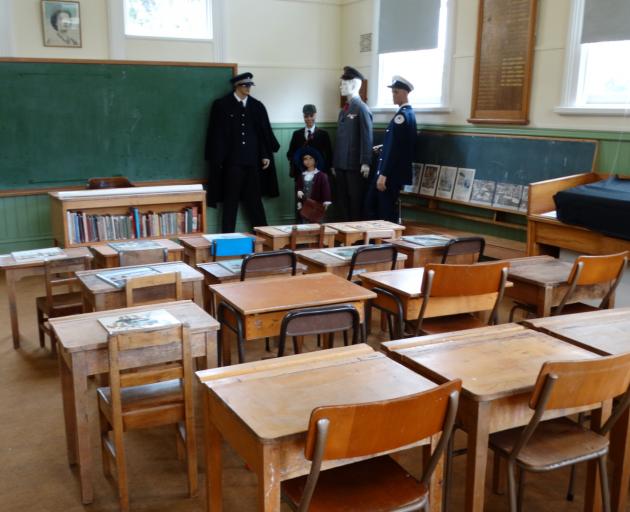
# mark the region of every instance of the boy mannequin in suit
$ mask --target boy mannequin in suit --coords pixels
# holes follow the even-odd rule
[[[295,165],[293,160],[296,153],[299,149],[307,146],[315,148],[322,157],[319,170],[328,174],[331,162],[332,154],[332,148],[329,135],[326,131],[316,126],[316,121],[317,111],[315,105],[311,104],[305,104],[302,109],[305,127],[294,131],[292,136],[287,154],[290,166],[290,177],[296,178],[300,170]]]

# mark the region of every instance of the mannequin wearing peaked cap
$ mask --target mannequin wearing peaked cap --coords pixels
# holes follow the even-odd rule
[[[350,66],[346,66],[341,76],[340,91],[347,99],[346,105],[339,112],[336,142],[333,163],[336,179],[336,202],[341,212],[342,220],[351,221],[361,219],[366,186],[365,181],[369,173],[372,154],[372,115],[368,107],[360,98],[358,93],[364,78],[362,74]]]
[[[412,163],[415,157],[416,125],[415,114],[413,108],[408,102],[408,95],[413,89],[413,85],[401,76],[393,76],[391,85],[393,102],[400,107],[387,127],[383,144],[376,171],[373,176],[366,196],[365,211],[365,217],[370,220],[382,219],[397,223],[399,221],[397,203],[400,191],[403,185],[412,184]]]
[[[300,167],[296,167],[293,161],[296,151],[303,147],[308,146],[317,149],[321,156],[321,158],[319,170],[328,174],[332,157],[332,148],[330,138],[328,132],[318,127],[316,124],[317,111],[315,105],[309,104],[305,104],[302,109],[305,126],[293,132],[287,153],[287,157],[290,167],[290,177],[296,178]]]
[[[207,134],[205,153],[210,169],[208,189],[208,205],[216,207],[217,202],[223,202],[222,225],[222,232],[235,232],[239,201],[242,201],[252,226],[265,226],[267,222],[261,196],[278,197],[279,191],[273,156],[280,146],[272,131],[266,109],[261,102],[250,96],[250,91],[254,83],[252,73],[243,73],[233,77],[230,81],[234,91],[213,102]]]

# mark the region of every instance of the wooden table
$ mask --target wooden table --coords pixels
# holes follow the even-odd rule
[[[94,268],[111,268],[120,266],[119,256],[119,252],[110,246],[108,242],[100,244],[89,246],[94,256]],[[184,249],[182,246],[168,239],[157,239],[152,241],[167,249],[168,253],[168,261],[180,261],[183,259]]]
[[[208,511],[220,511],[222,507],[222,469],[221,446],[223,439],[243,458],[258,478],[258,511],[280,511],[280,481],[309,473],[310,463],[304,459],[304,445],[309,418],[313,409],[319,406],[387,400],[419,392],[434,387],[435,383],[412,372],[364,344],[350,346],[197,372],[198,378],[205,387],[204,397],[205,447]],[[437,473],[432,480],[432,497],[433,510],[439,509],[440,500]],[[356,460],[337,461],[338,465]],[[325,463],[324,468],[333,466],[329,463]]]
[[[16,283],[22,279],[27,277],[44,275],[45,260],[33,260],[17,262],[9,253],[5,255],[0,255],[0,269],[4,270],[6,279],[7,295],[9,306],[9,311],[14,349],[20,348],[20,339],[16,295]],[[90,251],[86,247],[64,249],[64,253],[69,257],[75,257],[88,256],[92,258]]]
[[[244,341],[276,336],[280,334],[281,321],[288,312],[295,309],[336,304],[350,304],[356,307],[362,320],[365,312],[365,302],[376,297],[373,292],[330,273],[318,273],[292,277],[288,279],[267,278],[248,281],[211,285],[210,289],[215,295],[217,303],[224,301],[234,307],[239,316],[235,318],[230,315],[226,320],[234,330],[241,323]],[[223,362],[230,365],[230,349],[227,336],[222,336],[223,346]]]
[[[528,320],[524,321],[524,325],[556,337],[575,345],[603,356],[621,354],[630,351],[630,308],[614,309]],[[625,512],[630,481],[630,413],[627,409],[617,422],[611,433],[611,443],[609,457],[612,462],[613,470],[611,477],[611,503],[613,512]]]
[[[285,231],[293,225],[287,225],[285,226],[271,226],[255,227],[254,230],[257,236],[263,239],[264,246],[271,250],[278,250],[288,246],[290,242],[290,232]],[[328,226],[325,230],[325,238],[324,245],[327,247],[334,247],[334,243],[336,231]],[[298,234],[297,240],[297,244],[317,243],[320,235],[316,234],[305,236]],[[319,227],[318,223],[311,226]]]
[[[193,266],[206,262],[211,261],[212,257],[210,253],[211,241],[203,235],[180,235],[178,239],[183,246],[184,250],[184,257],[183,261],[189,265]],[[254,239],[254,252],[263,252],[263,239],[252,234],[248,233],[234,233],[248,236]],[[217,260],[234,258],[230,256],[228,257],[218,257]],[[207,236],[213,236],[211,234]]]
[[[326,226],[333,228],[337,233],[335,239],[343,245],[351,245],[356,242],[365,240],[366,233],[369,239],[396,239],[400,237],[405,229],[405,226],[382,220],[374,221],[347,222],[333,223],[326,223]]]
[[[537,256],[514,259],[510,259],[509,280],[513,283],[513,287],[505,290],[505,296],[519,302],[535,305],[537,316],[542,317],[550,316],[552,307],[559,305],[568,288],[568,278],[573,266],[570,262],[561,261],[550,256]],[[605,285],[595,285],[577,287],[571,298],[570,302],[576,302],[596,298],[602,298],[608,289]],[[614,297],[611,297],[611,307],[614,306]]]
[[[180,301],[152,305],[147,305],[104,312],[96,312],[51,319],[50,322],[59,340],[59,359],[68,459],[71,465],[78,464],[82,503],[87,504],[93,501],[92,473],[93,467],[92,450],[90,444],[90,427],[88,418],[89,400],[96,400],[96,396],[88,394],[88,376],[107,373],[109,369],[107,342],[107,332],[98,321],[100,317],[146,310],[165,309],[182,322],[190,326],[192,357],[206,357],[215,350],[216,335],[219,325],[214,319],[199,307],[190,301]],[[135,354],[142,363],[153,364],[175,360],[178,355],[163,350],[143,349]]]
[[[424,246],[400,239],[387,239],[383,242],[390,243],[401,253],[407,256],[405,264],[405,268],[416,268],[425,266],[428,263],[441,263],[444,254],[445,246]],[[468,256],[457,256],[452,258],[454,263],[474,263],[472,255]]]
[[[348,275],[351,261],[342,259],[327,252],[321,249],[309,249],[305,250],[296,251],[298,261],[306,266],[306,273],[328,272],[339,276],[346,279]],[[379,264],[361,265],[356,268],[370,272],[391,269],[391,263],[377,263]],[[396,268],[403,268],[407,257],[403,254],[398,254]]]
[[[528,406],[529,398],[542,364],[552,360],[581,360],[596,357],[593,353],[542,333],[513,324],[495,326],[438,335],[386,342],[381,345],[391,357],[428,378],[440,383],[456,378],[461,378],[463,382],[458,413],[458,423],[468,434],[466,477],[465,511],[483,511],[489,434],[527,424],[534,412]],[[578,411],[559,411],[557,417]],[[591,491],[590,499],[586,499],[585,503],[593,504]]]
[[[125,289],[116,287],[99,278],[97,274],[104,272],[104,268],[95,270],[81,271],[76,273],[82,289],[85,311],[99,311],[123,307],[126,305]],[[181,272],[183,298],[193,300],[199,304],[203,304],[203,294],[202,290],[203,274],[182,262],[168,262],[146,265],[140,265],[125,267],[116,267],[120,269],[149,267],[157,270],[162,273],[175,272]]]

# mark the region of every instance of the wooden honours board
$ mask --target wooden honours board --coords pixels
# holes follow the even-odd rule
[[[528,124],[529,101],[537,9],[537,0],[480,0],[479,7],[477,41],[470,122],[475,123],[514,124]]]

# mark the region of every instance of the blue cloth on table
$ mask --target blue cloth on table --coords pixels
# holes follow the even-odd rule
[[[216,239],[212,241],[211,250],[211,255],[215,257],[234,256],[241,256],[250,254],[254,252],[254,239],[247,236],[242,237],[224,238]]]

